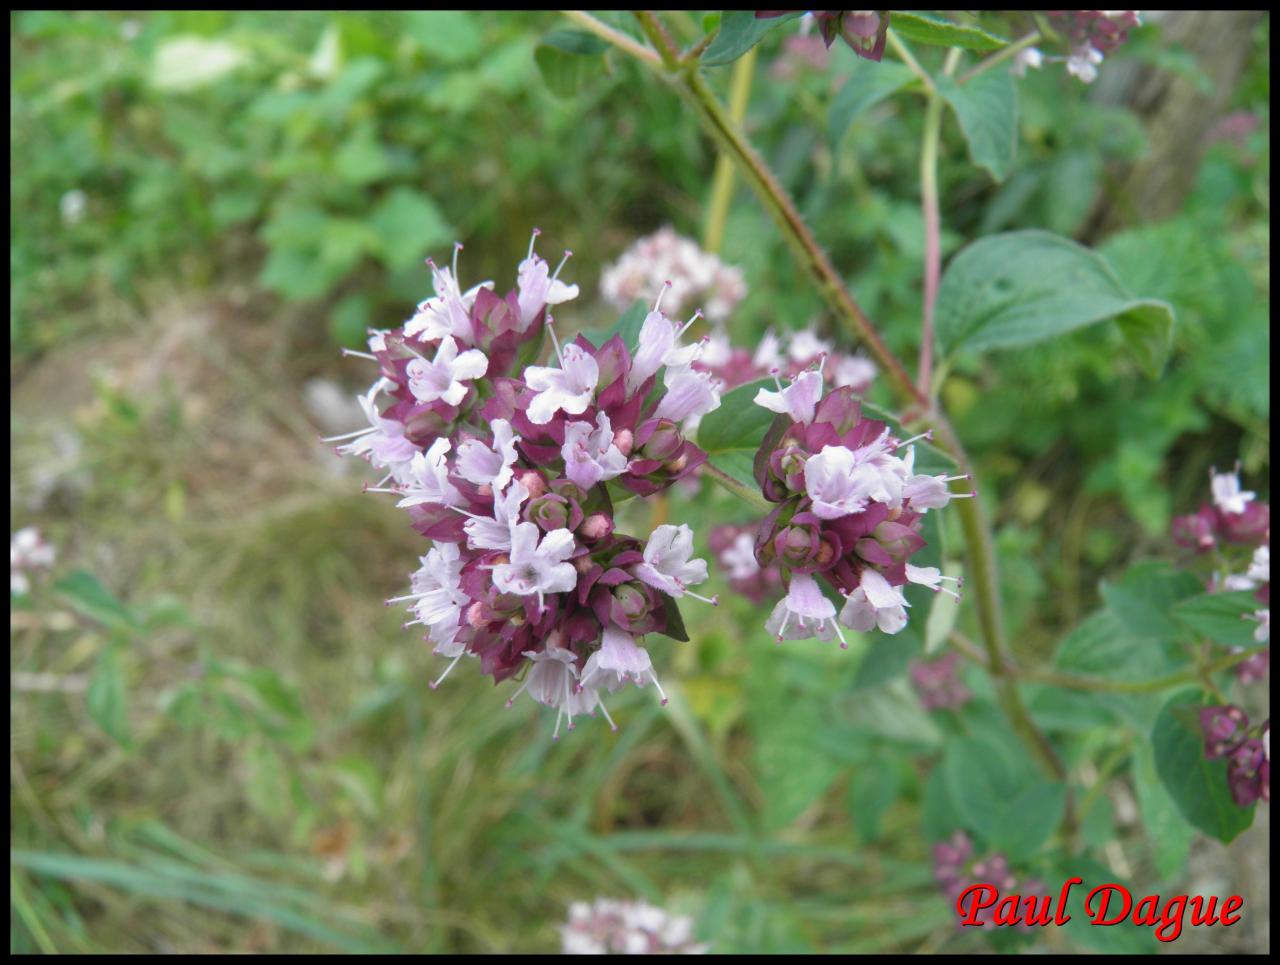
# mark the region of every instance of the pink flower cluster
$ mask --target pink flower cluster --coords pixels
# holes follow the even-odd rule
[[[734,346],[722,328],[715,328],[707,337],[700,357],[693,365],[710,373],[720,381],[723,392],[753,381],[770,376],[794,379],[804,371],[817,366],[828,388],[850,387],[857,395],[864,395],[878,373],[874,362],[864,356],[837,352],[832,342],[822,339],[811,329],[800,329],[781,338],[767,331],[754,350]]]
[[[600,286],[603,297],[620,310],[668,283],[670,287],[664,299],[672,314],[679,314],[690,304],[700,301],[702,314],[712,322],[723,322],[748,292],[742,269],[725,264],[716,255],[703,251],[696,242],[679,235],[668,225],[654,233],[636,240],[602,274]]]
[[[1255,492],[1243,490],[1237,472],[1220,473],[1210,470],[1211,501],[1201,506],[1197,513],[1177,517],[1172,521],[1171,534],[1176,544],[1214,562],[1214,568],[1208,582],[1210,591],[1251,591],[1262,606],[1249,617],[1257,623],[1254,636],[1258,642],[1269,641],[1269,505],[1257,499]],[[1259,664],[1256,660],[1246,673],[1257,673]]]
[[[909,678],[923,706],[929,710],[947,709],[958,710],[971,699],[972,694],[957,674],[960,659],[959,654],[952,652],[931,661],[914,661],[909,668]]]
[[[845,386],[823,397],[822,372],[808,369],[785,388],[759,390],[754,402],[778,414],[755,456],[755,477],[767,500],[779,505],[759,527],[755,547],[758,564],[779,567],[787,593],[774,609],[766,625],[778,640],[802,638],[839,639],[845,647],[844,627],[865,633],[876,628],[891,635],[905,628],[909,604],[902,591],[910,581],[940,592],[946,579],[936,567],[917,567],[908,560],[926,543],[919,533],[921,516],[965,494],[952,493],[947,483],[961,478],[915,472],[915,439],[898,440],[884,423],[864,417],[852,390]],[[818,577],[844,597],[840,611],[821,590]]]
[[[570,906],[568,922],[560,928],[563,954],[703,954],[708,946],[693,941],[693,920],[686,916],[672,914],[661,908],[642,902],[600,898],[591,903],[575,902]]]
[[[1238,707],[1229,705],[1204,707],[1200,711],[1199,717],[1205,743],[1204,757],[1208,760],[1227,759],[1227,784],[1237,806],[1248,807],[1260,800],[1269,803],[1269,719],[1259,726],[1251,728],[1247,714]]]
[[[24,596],[31,591],[31,576],[40,570],[52,569],[56,559],[55,548],[45,540],[36,527],[28,526],[14,533],[11,539],[11,596]]]
[[[1120,46],[1127,39],[1129,30],[1142,24],[1138,11],[1046,11],[1047,15],[1066,41],[1068,52],[1066,57],[1046,57],[1036,48],[1028,48],[1019,52],[1011,70],[1020,76],[1028,66],[1038,68],[1046,61],[1065,61],[1068,72],[1084,83],[1092,83],[1096,78],[1105,54]]]
[[[681,432],[680,423],[718,406],[719,396],[707,375],[689,367],[698,347],[679,344],[683,328],[656,308],[645,319],[634,354],[618,335],[598,346],[582,337],[561,346],[547,309],[577,295],[536,254],[519,263],[517,288],[500,298],[487,283],[463,292],[453,271],[434,268],[436,294],[399,330],[373,333],[368,357],[380,365],[380,377],[361,400],[371,423],[338,450],[365,458],[387,475],[373,491],[395,494],[418,532],[434,542],[412,577],[412,592],[389,602],[405,602],[437,653],[452,660],[444,676],[465,656],[472,656],[497,683],[516,676],[533,699],[557,709],[556,737],[562,719],[603,709],[599,691],[658,682],[640,638],[652,632],[686,640],[676,601],[708,577],[706,562],[693,558],[693,535],[688,526],[660,526],[645,540],[615,532],[613,495],[655,493],[693,472],[707,457]],[[545,329],[554,344],[553,365],[532,365]]]
[[[973,843],[966,833],[958,830],[946,841],[933,845],[934,879],[946,896],[952,908],[956,908],[964,889],[976,884],[988,884],[996,888],[1000,895],[1024,895],[1031,909],[1035,908],[1036,896],[1043,896],[1045,892],[1044,884],[1034,877],[1020,883],[1011,871],[1006,856],[996,853],[976,862],[972,861],[974,853]],[[978,909],[974,918],[984,926],[1003,927],[995,921],[997,905],[993,904]],[[1031,928],[1025,917],[1015,927],[1020,931],[1029,932]],[[957,909],[959,929],[968,909],[967,905],[962,909]]]
[[[726,575],[733,590],[755,603],[761,603],[777,594],[782,588],[781,574],[775,565],[761,566],[755,556],[755,541],[757,529],[756,524],[721,524],[712,528],[708,536],[708,545],[716,560],[719,570]]]

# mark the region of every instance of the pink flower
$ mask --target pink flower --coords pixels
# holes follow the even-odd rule
[[[568,423],[565,427],[565,441],[561,450],[568,478],[584,490],[588,490],[597,483],[615,478],[627,470],[628,459],[615,445],[614,434],[608,415],[602,411],[597,414],[595,428],[588,422],[577,421]]]
[[[410,361],[406,370],[409,382],[409,387],[415,398],[424,402],[431,402],[439,399],[449,405],[458,405],[466,395],[467,388],[463,383],[483,376],[489,367],[485,354],[477,349],[469,349],[459,355],[454,337],[446,336],[440,343],[433,361],[428,361],[420,356]]]

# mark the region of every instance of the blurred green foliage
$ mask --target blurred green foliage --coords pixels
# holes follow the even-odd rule
[[[504,951],[553,948],[567,901],[623,893],[694,911],[719,951],[982,949],[980,936],[959,935],[928,874],[927,847],[970,817],[1002,848],[1034,856],[1052,830],[981,813],[977,776],[1034,810],[1055,812],[1062,789],[1036,780],[1004,728],[983,675],[965,677],[979,699],[959,713],[926,713],[905,682],[901,654],[858,639],[848,653],[771,644],[746,600],[686,614],[692,644],[665,646],[673,703],[661,712],[639,692],[618,701],[619,736],[584,726],[559,746],[531,703],[504,713],[492,688],[460,672],[432,694],[423,685],[440,670],[381,601],[399,586],[421,546],[396,513],[327,468],[298,400],[307,377],[354,378],[335,350],[401,320],[429,290],[422,259],[464,241],[463,278],[509,279],[534,227],[576,254],[565,277],[584,286],[571,314],[585,326],[613,321],[594,300],[599,269],[636,237],[666,222],[697,236],[715,155],[675,95],[626,59],[594,49],[546,13],[19,12],[11,16],[11,348],[15,375],[15,503],[36,489],[48,451],[41,416],[75,426],[85,483],[32,511],[60,548],[66,572],[14,610],[11,901],[13,951],[399,950]],[[954,116],[944,123],[941,177],[944,258],[988,233],[1044,228],[1097,246],[1133,294],[1168,301],[1177,313],[1174,354],[1160,381],[1146,380],[1115,327],[1086,328],[1044,347],[958,357],[942,388],[997,524],[1007,616],[1019,659],[1072,671],[1152,672],[1125,588],[1153,585],[1193,613],[1197,598],[1161,567],[1099,582],[1141,556],[1165,554],[1167,521],[1203,500],[1207,468],[1242,461],[1248,489],[1269,489],[1269,25],[1263,25],[1229,109],[1253,116],[1255,129],[1213,145],[1176,217],[1092,238],[1094,205],[1120,204],[1118,172],[1149,150],[1140,117],[1048,68],[1016,83],[1018,147],[1007,172],[977,167]],[[789,25],[764,39],[745,126],[892,347],[907,359],[918,349],[923,226],[917,198],[921,109],[900,64],[860,61],[838,44],[823,69],[788,51]],[[1148,832],[1117,826],[1098,771],[1077,771],[1088,848],[1124,846],[1136,879],[1159,884],[1181,875],[1191,840],[1143,745],[1162,700],[1032,692],[1032,711],[1076,763],[1107,756],[1127,764]],[[745,188],[738,188],[722,257],[744,268],[751,292],[730,324],[735,340],[751,346],[767,327],[830,326],[771,223]],[[1149,62],[1202,78],[1193,57],[1163,46],[1156,26],[1144,27],[1103,69]],[[177,293],[229,307],[205,328],[155,314]],[[742,516],[744,508],[708,489],[678,510],[694,520]],[[121,355],[159,370],[158,385],[122,377]],[[669,22],[682,43],[700,36],[703,19],[676,13]],[[1046,880],[1075,865],[1042,850],[1032,868]],[[922,47],[921,62],[936,72],[944,52]],[[731,68],[710,69],[711,84],[723,90]]]

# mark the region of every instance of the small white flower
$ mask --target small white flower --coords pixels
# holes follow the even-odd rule
[[[1254,612],[1253,616],[1258,622],[1258,626],[1254,633],[1254,640],[1260,643],[1269,641],[1269,609],[1263,609]]]
[[[944,592],[959,599],[959,594],[941,585],[944,582],[955,582],[959,585],[960,579],[953,577],[943,576],[939,568],[935,567],[920,567],[907,563],[905,567],[905,573],[909,582],[925,586],[937,592]]]
[[[380,377],[367,394],[356,397],[370,423],[369,427],[342,435],[328,438],[323,441],[333,442],[348,439],[352,440],[336,448],[339,453],[366,457],[374,467],[389,469],[389,477],[402,484],[409,481],[409,469],[414,457],[420,450],[405,437],[405,426],[397,420],[381,418],[375,399],[379,393],[393,384],[388,380]]]
[[[824,446],[820,452],[806,461],[804,468],[806,492],[813,501],[813,512],[821,519],[834,519],[860,512],[872,501],[893,505],[900,504],[902,496],[901,461],[889,455],[883,435],[880,440],[854,451],[842,446]]]
[[[709,373],[695,370],[689,366],[667,366],[664,375],[665,392],[654,413],[654,417],[680,423],[700,418],[719,407],[720,395],[716,381]]]
[[[606,413],[598,412],[594,429],[590,422],[578,421],[568,423],[565,428],[565,440],[561,450],[566,476],[576,485],[585,491],[600,482],[615,478],[626,471],[629,459],[614,445],[614,435],[610,421]]]
[[[582,687],[606,688],[612,693],[629,681],[638,686],[643,686],[652,681],[660,694],[662,704],[666,705],[667,699],[653,670],[650,656],[644,648],[638,645],[635,637],[611,624],[603,630],[601,648],[588,658],[582,673]]]
[[[577,572],[572,563],[566,562],[576,549],[572,532],[563,528],[551,531],[539,540],[540,529],[531,522],[521,522],[512,528],[509,562],[494,566],[492,574],[494,586],[500,591],[524,596],[537,595],[540,607],[545,607],[544,597],[546,593],[565,592],[572,590],[577,584]]]
[[[778,391],[759,389],[754,399],[754,403],[773,412],[789,415],[794,420],[806,424],[813,419],[818,401],[822,397],[823,379],[820,371],[811,370],[802,373],[786,388],[779,387]]]
[[[748,579],[758,573],[761,569],[755,555],[754,541],[750,533],[742,532],[735,537],[733,543],[720,554],[720,561],[727,569],[727,576],[731,579]]]
[[[857,355],[847,355],[839,357],[834,364],[833,373],[833,382],[836,387],[849,387],[858,392],[863,392],[874,380],[877,374],[877,367],[870,359]]]
[[[1103,61],[1103,54],[1091,46],[1085,45],[1073,51],[1066,61],[1066,66],[1069,73],[1077,77],[1084,83],[1088,84],[1093,82],[1098,74],[1097,66]]]
[[[679,344],[679,337],[691,326],[698,315],[683,324],[674,322],[656,308],[647,315],[639,333],[636,353],[627,376],[627,393],[633,393],[662,366],[677,367],[688,366],[701,355],[702,347],[698,342],[685,347]]]
[[[492,288],[493,281],[485,281],[462,294],[456,278],[456,253],[460,246],[456,246],[454,270],[438,268],[430,262],[436,296],[419,303],[415,315],[403,326],[406,337],[419,337],[428,341],[451,337],[466,345],[474,345],[474,332],[470,316],[477,294],[481,288]]]
[[[963,474],[954,476],[915,474],[913,470],[914,462],[914,447],[910,447],[903,463],[904,482],[901,497],[910,501],[912,510],[921,511],[944,508],[952,499],[963,498],[971,498],[974,493],[952,493],[948,487],[948,482],[970,478]]]
[[[578,285],[568,285],[558,280],[559,272],[569,255],[568,251],[554,275],[550,272],[548,263],[532,251],[538,232],[534,231],[526,258],[519,264],[517,277],[518,303],[520,310],[520,331],[526,330],[543,306],[557,305],[576,298],[579,293]]]
[[[810,329],[803,329],[792,334],[788,342],[787,353],[791,361],[800,364],[807,364],[819,356],[832,354],[833,346],[831,342],[821,339]]]
[[[1213,504],[1225,512],[1235,514],[1243,513],[1246,508],[1246,504],[1254,499],[1256,494],[1251,491],[1242,491],[1239,478],[1236,472],[1218,474],[1211,470],[1210,476]]]
[[[549,644],[543,651],[523,651],[532,664],[525,682],[507,702],[508,708],[526,689],[535,701],[558,709],[553,740],[558,740],[560,721],[567,715],[569,721],[568,730],[574,729],[573,717],[577,714],[591,713],[600,701],[596,689],[578,685],[577,658],[570,650]]]
[[[496,417],[490,423],[494,437],[494,448],[489,447],[479,440],[473,439],[465,440],[459,444],[456,465],[458,476],[478,485],[489,485],[496,492],[506,487],[513,474],[512,467],[517,457],[515,444],[518,440],[507,420]]]
[[[87,195],[81,189],[74,189],[62,195],[60,201],[60,213],[64,224],[72,227],[83,219],[87,206]]]
[[[420,357],[410,360],[406,369],[410,391],[421,402],[432,402],[438,399],[449,405],[458,405],[465,397],[468,388],[462,383],[484,376],[488,368],[488,358],[478,349],[469,349],[459,354],[457,343],[451,335],[442,339],[432,362]]]
[[[1019,51],[1010,67],[1010,73],[1017,77],[1024,77],[1028,68],[1039,69],[1043,66],[1044,57],[1041,51],[1033,46]]]
[[[447,438],[441,437],[434,441],[426,453],[416,453],[410,463],[409,480],[403,491],[403,498],[396,504],[400,508],[424,504],[435,504],[443,506],[458,507],[466,505],[462,495],[449,479],[447,456],[451,446]]]
[[[767,371],[771,371],[782,366],[783,361],[779,339],[772,331],[768,331],[762,338],[753,355],[752,362],[754,367]]]
[[[884,633],[895,634],[902,630],[907,622],[905,607],[909,606],[900,589],[891,585],[881,573],[869,567],[863,570],[859,586],[847,597],[839,618],[844,625],[860,632],[867,632],[877,627]]]
[[[520,521],[520,508],[529,495],[527,490],[519,481],[512,481],[505,491],[494,495],[494,510],[493,517],[472,516],[464,525],[469,548],[476,549],[510,551],[512,544],[512,535],[515,527]]]
[[[710,602],[714,601],[689,592],[686,587],[704,582],[709,577],[706,560],[691,558],[693,553],[693,532],[687,524],[664,524],[657,527],[649,537],[644,550],[644,561],[636,566],[635,575],[643,582],[673,597],[679,597],[687,594]]]
[[[827,641],[838,635],[843,649],[846,645],[843,633],[835,618],[836,612],[835,606],[823,594],[814,577],[808,574],[793,574],[787,594],[775,607],[765,627],[778,640],[815,638]]]
[[[529,366],[525,372],[525,382],[537,393],[529,403],[528,416],[531,422],[537,425],[547,425],[558,410],[574,416],[582,414],[590,404],[599,380],[599,369],[595,358],[575,342],[565,346],[560,354],[560,367]]]

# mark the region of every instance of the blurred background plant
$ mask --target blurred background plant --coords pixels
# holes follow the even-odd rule
[[[11,948],[16,951],[551,950],[570,902],[614,893],[697,912],[697,938],[725,951],[978,949],[983,937],[958,933],[929,872],[930,845],[952,832],[925,780],[948,735],[998,732],[981,675],[961,673],[977,701],[926,712],[906,681],[910,653],[859,643],[848,653],[769,643],[747,601],[688,616],[692,643],[672,649],[682,683],[662,711],[634,693],[620,703],[622,733],[584,727],[560,745],[523,739],[551,722],[530,705],[502,712],[478,679],[427,692],[432,661],[380,601],[399,588],[422,547],[316,437],[360,424],[349,398],[364,376],[336,352],[406,318],[430,288],[422,258],[463,240],[467,283],[508,274],[535,225],[576,253],[565,275],[585,290],[574,321],[599,328],[617,315],[599,296],[600,273],[637,238],[669,224],[691,238],[702,235],[716,155],[672,92],[545,13],[20,12],[11,15],[11,507],[15,528],[35,522],[59,554],[53,575],[14,599],[11,622]],[[1061,70],[1030,71],[1018,84],[1017,160],[996,179],[970,162],[960,130],[944,123],[940,173],[944,259],[979,235],[1043,227],[1099,247],[1131,290],[1170,301],[1178,313],[1176,353],[1160,382],[1143,381],[1108,329],[1089,328],[1041,349],[959,360],[941,390],[996,511],[1009,629],[1020,657],[1078,671],[1127,639],[1114,625],[1152,581],[1099,582],[1139,557],[1172,557],[1167,524],[1200,501],[1209,467],[1241,463],[1248,489],[1269,492],[1269,19],[1259,14],[1149,16],[1087,88]],[[805,44],[791,25],[761,43],[745,125],[895,352],[916,346],[924,249],[918,194],[919,103],[871,80],[889,66]],[[1042,724],[1071,744],[1085,839],[1116,873],[1143,883],[1244,893],[1265,908],[1265,820],[1229,848],[1197,839],[1159,790],[1139,740],[1158,708],[1128,697],[1120,715],[1032,698]],[[749,291],[727,324],[736,344],[754,346],[767,328],[833,330],[765,213],[743,188],[731,196],[719,257],[742,270]],[[1246,917],[1242,928],[1185,937],[1178,946],[1265,950],[1266,919]],[[942,774],[988,752],[973,739],[948,744]],[[698,516],[733,516],[732,501],[704,490]],[[710,20],[677,13],[670,26],[690,43]],[[1035,938],[1051,946],[1097,940],[1089,930]],[[1017,18],[988,15],[985,29],[1017,37]],[[732,69],[712,66],[705,76],[727,92]]]

